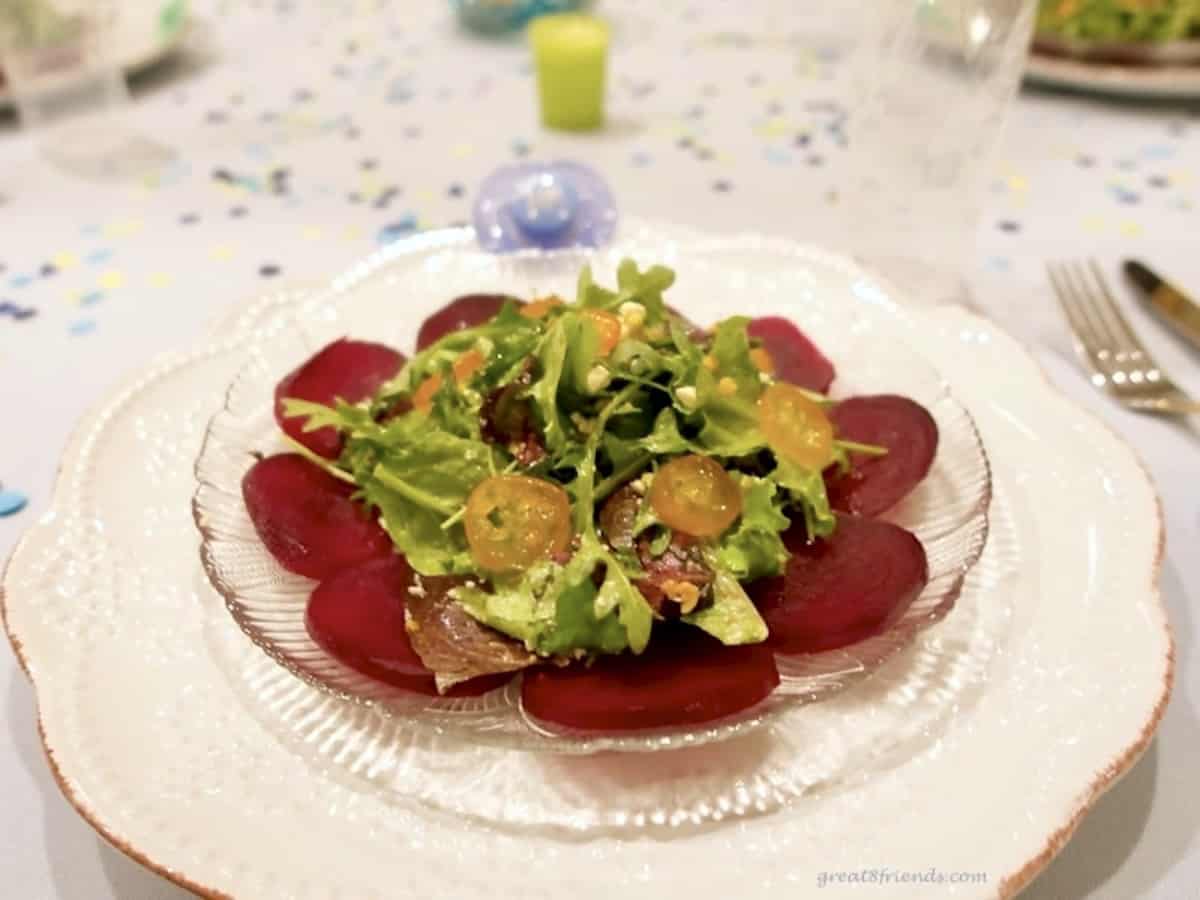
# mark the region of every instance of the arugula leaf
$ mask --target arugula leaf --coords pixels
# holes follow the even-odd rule
[[[543,427],[543,435],[547,447],[553,454],[562,451],[568,443],[568,425],[558,402],[558,394],[567,352],[568,341],[565,318],[559,318],[552,323],[538,347],[535,354],[539,364],[540,373],[525,394],[532,400],[539,419]]]
[[[715,550],[714,561],[717,567],[743,582],[782,572],[790,556],[779,535],[791,524],[782,511],[782,497],[778,496],[777,484],[773,480],[745,475],[735,475],[742,490],[743,500],[742,514],[736,526],[721,537]]]
[[[669,455],[687,452],[694,448],[693,443],[685,439],[680,433],[677,418],[673,408],[664,408],[657,416],[653,430],[639,442],[641,447],[652,454],[661,455]]]
[[[807,532],[810,539],[829,536],[836,528],[836,517],[830,507],[823,478],[821,472],[797,465],[780,457],[776,468],[769,477],[788,491],[792,500],[802,508]]]
[[[699,444],[711,454],[726,456],[743,456],[766,445],[765,439],[759,427],[757,403],[763,387],[750,355],[750,345],[746,330],[749,320],[745,317],[730,317],[717,325],[709,352],[713,365],[712,369],[702,366],[696,373],[697,405],[705,420],[699,435]]]
[[[452,594],[470,614],[481,622],[523,642],[528,650],[545,656],[570,654],[580,652],[619,653],[627,647],[626,630],[612,607],[600,612],[599,599],[604,587],[598,591],[591,575],[596,559],[590,555],[574,557],[566,566],[546,561],[515,577],[497,579],[491,592],[471,584],[455,588]]]
[[[477,484],[500,468],[494,448],[486,443],[452,434],[420,414],[402,417],[369,437],[350,438],[342,461],[351,467],[367,502],[379,508],[385,529],[416,571],[430,575],[474,571],[461,524],[445,527],[447,519],[456,520],[470,492]]]
[[[377,433],[381,428],[371,416],[369,410],[346,402],[340,399],[336,400],[333,406],[292,398],[284,398],[284,415],[289,418],[296,417],[307,418],[302,431],[311,432],[326,427],[331,427],[345,432],[351,436],[358,436]]]
[[[683,621],[701,629],[727,645],[739,645],[763,642],[768,636],[768,627],[736,577],[717,568],[712,588],[713,597],[712,604],[681,617]]]

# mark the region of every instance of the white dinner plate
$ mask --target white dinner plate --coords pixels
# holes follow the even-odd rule
[[[149,68],[176,50],[188,36],[189,23],[164,20],[164,12],[170,4],[165,0],[126,0],[113,31],[111,57],[125,73],[136,73]],[[0,110],[12,103],[9,85],[0,77]]]
[[[679,228],[634,224],[595,260],[603,272],[623,253],[664,262],[680,272],[670,300],[701,321],[736,311],[792,313],[837,361],[839,336],[870,331],[904,344],[938,370],[975,418],[992,464],[995,491],[988,543],[955,609],[869,679],[747,737],[705,747],[639,757],[635,771],[625,755],[540,760],[521,750],[462,745],[444,750],[478,759],[478,777],[459,784],[471,811],[386,773],[401,771],[381,733],[355,729],[341,703],[287,674],[242,636],[201,574],[190,505],[201,435],[234,377],[284,329],[304,328],[318,343],[347,323],[342,310],[375,303],[390,333],[412,334],[421,315],[442,300],[439,274],[474,272],[478,286],[534,292],[537,271],[476,252],[468,229],[432,233],[390,246],[311,297],[274,295],[238,311],[225,326],[191,351],[163,357],[84,420],[66,451],[52,507],[19,544],[2,579],[6,628],[37,692],[41,732],[57,779],[74,806],[115,845],[171,879],[209,896],[347,898],[739,897],[862,896],[864,879],[887,885],[887,897],[929,897],[934,880],[958,898],[1012,897],[1052,858],[1096,799],[1144,750],[1165,707],[1172,676],[1172,643],[1157,585],[1163,533],[1157,498],[1133,452],[1100,423],[1053,391],[1027,353],[989,322],[959,309],[912,309],[850,261],[818,249],[759,237],[707,238]],[[673,769],[749,790],[760,768],[787,758],[802,769],[812,757],[820,776],[791,783],[781,803],[720,806],[698,821],[651,813],[626,827],[596,831],[517,825],[502,810],[555,785],[576,784],[581,809],[595,793],[653,784]],[[475,795],[493,791],[499,813],[489,816]]]
[[[1025,72],[1026,78],[1033,83],[1073,90],[1135,98],[1192,99],[1200,97],[1200,62],[1168,64],[1142,65],[1088,60],[1033,51],[1029,55]]]

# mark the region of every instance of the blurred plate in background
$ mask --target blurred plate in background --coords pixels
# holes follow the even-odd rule
[[[188,33],[187,0],[118,0],[119,12],[113,35],[112,56],[125,72],[136,72],[155,64],[178,48]],[[11,97],[0,66],[0,108],[11,105]]]

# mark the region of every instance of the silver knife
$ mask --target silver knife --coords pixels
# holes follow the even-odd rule
[[[1141,290],[1144,300],[1172,329],[1195,347],[1200,350],[1200,306],[1180,290],[1162,278],[1147,266],[1136,260],[1127,260],[1124,264],[1124,272]]]

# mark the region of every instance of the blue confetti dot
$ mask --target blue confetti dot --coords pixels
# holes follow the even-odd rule
[[[1145,159],[1154,160],[1165,160],[1173,158],[1176,152],[1173,146],[1165,144],[1148,145],[1142,149],[1142,155]]]
[[[80,304],[84,306],[91,306],[103,301],[105,294],[101,291],[91,291],[80,298]]]
[[[92,333],[96,327],[95,321],[91,319],[82,319],[72,323],[68,327],[68,332],[74,336],[83,336]]]
[[[772,146],[768,146],[764,152],[765,158],[770,162],[777,165],[786,165],[792,163],[792,157],[790,152],[782,147]]]
[[[28,286],[33,280],[33,278],[27,275],[17,275],[10,279],[10,286],[14,288],[22,288]]]
[[[21,511],[27,505],[28,499],[25,495],[13,490],[0,490],[0,517],[4,517],[13,515]]]
[[[377,235],[377,244],[386,245],[412,234],[417,230],[418,220],[414,213],[407,213],[399,219],[381,228]]]
[[[104,263],[112,259],[113,255],[113,251],[108,248],[100,248],[89,253],[84,259],[90,264],[97,265]]]

